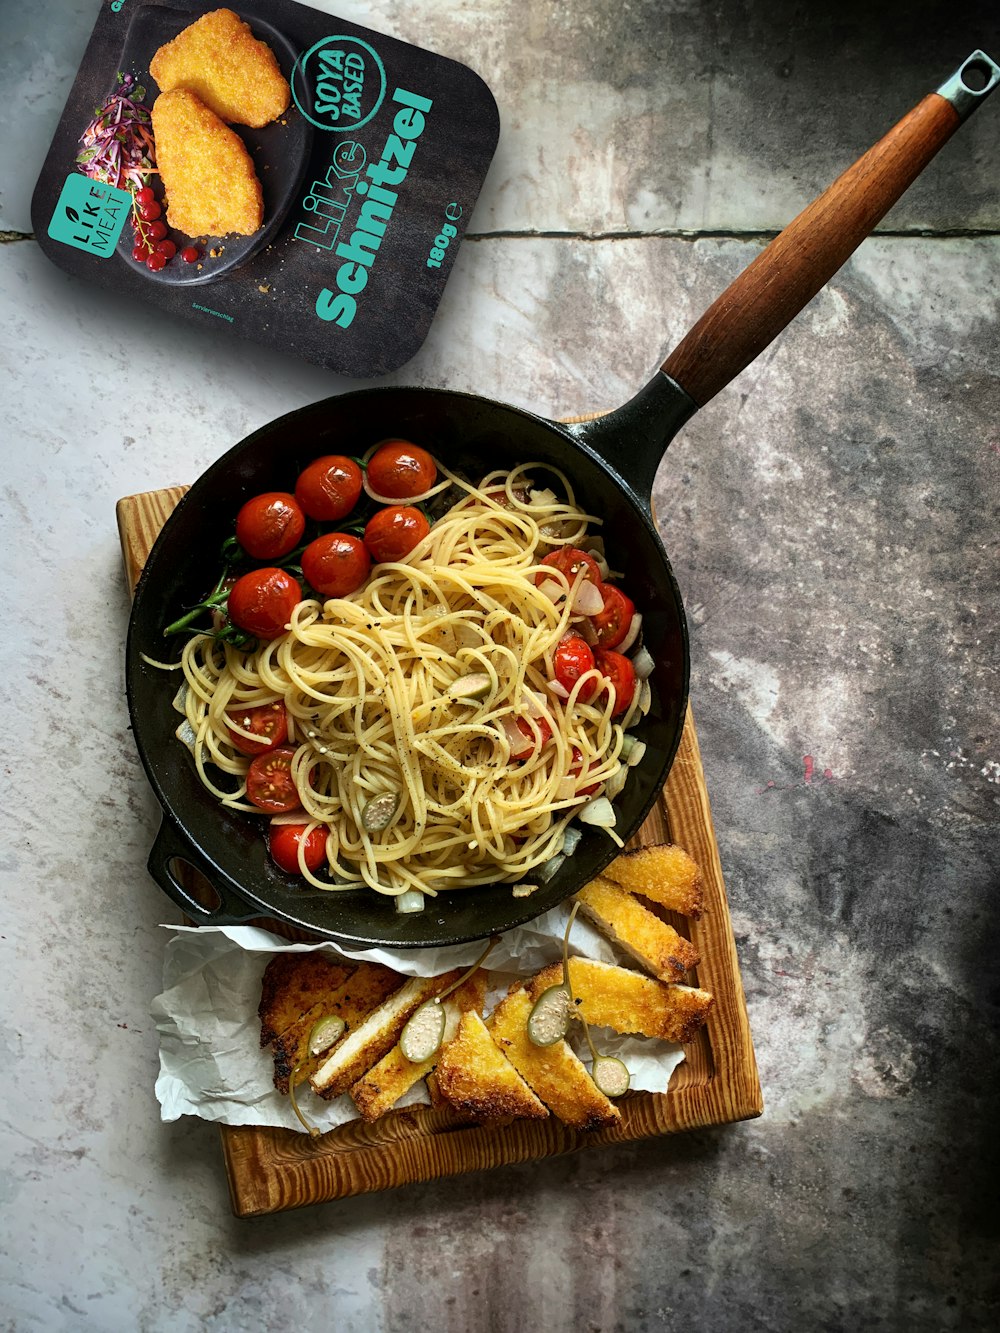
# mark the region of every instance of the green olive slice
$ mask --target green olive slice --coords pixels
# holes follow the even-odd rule
[[[530,1040],[534,1045],[544,1047],[553,1045],[565,1036],[568,1029],[572,1003],[570,989],[564,982],[549,987],[540,994],[529,1015],[527,1023],[527,1033]]]
[[[446,1019],[444,1008],[438,999],[434,998],[425,1002],[418,1007],[403,1028],[399,1043],[402,1053],[407,1060],[414,1063],[421,1063],[431,1058],[440,1047],[444,1034]]]
[[[346,1022],[341,1016],[331,1015],[318,1020],[309,1033],[308,1042],[308,1048],[310,1056],[318,1056],[334,1045],[343,1035],[346,1029]]]

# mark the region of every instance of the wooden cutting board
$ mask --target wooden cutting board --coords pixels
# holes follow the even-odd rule
[[[286,1129],[221,1126],[222,1144],[234,1212],[239,1217],[255,1216],[406,1184],[575,1151],[756,1117],[763,1105],[719,857],[693,719],[689,709],[678,754],[661,797],[630,847],[671,840],[686,849],[703,868],[706,911],[700,922],[674,918],[676,928],[691,938],[700,954],[696,983],[716,996],[714,1010],[662,1094],[630,1092],[619,1103],[623,1118],[615,1127],[590,1134],[571,1130],[555,1120],[515,1122],[502,1127],[472,1126],[424,1105],[394,1111],[371,1126],[357,1120],[316,1139]],[[187,488],[179,486],[126,497],[117,503],[117,517],[127,577],[132,590],[159,530]],[[288,934],[279,923],[263,922],[279,933]]]

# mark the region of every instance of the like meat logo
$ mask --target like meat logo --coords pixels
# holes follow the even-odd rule
[[[104,259],[111,257],[131,209],[132,197],[131,192],[96,181],[77,173],[67,176],[48,227],[48,234],[52,239]]]

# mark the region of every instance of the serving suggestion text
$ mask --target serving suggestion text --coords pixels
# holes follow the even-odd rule
[[[297,224],[294,237],[333,252],[342,261],[336,273],[336,290],[324,287],[316,298],[315,313],[321,319],[347,329],[355,318],[360,293],[364,290],[399,197],[398,188],[406,180],[418,139],[425,127],[433,100],[396,88],[391,99],[400,107],[379,159],[366,166],[367,154],[362,144],[349,140],[338,145],[324,180],[314,181],[302,204],[305,210],[313,214],[316,222]],[[349,241],[338,241],[349,207],[356,195],[363,199]]]

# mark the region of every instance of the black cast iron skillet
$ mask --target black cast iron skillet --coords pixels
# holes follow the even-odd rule
[[[573,893],[609,863],[617,849],[600,830],[589,831],[553,880],[527,899],[513,899],[509,884],[454,891],[429,901],[422,914],[397,915],[392,902],[368,891],[325,892],[306,887],[271,864],[259,820],[224,811],[200,784],[186,749],[173,738],[179,716],[171,708],[172,681],[142,661],[142,654],[162,661],[169,650],[161,630],[183,606],[198,602],[217,571],[219,546],[243,500],[264,490],[286,490],[305,463],[326,452],[357,454],[385,436],[402,436],[423,444],[450,466],[475,477],[502,466],[537,460],[567,473],[584,508],[603,517],[606,546],[643,618],[644,641],[655,659],[653,710],[637,730],[648,750],[616,803],[619,833],[626,839],[638,829],[662,787],[679,743],[687,700],[689,665],[687,630],[678,588],[652,519],[649,496],[657,464],[670,440],[691,415],[755,358],[833,274],[973,108],[1000,82],[1000,67],[977,51],[938,93],[930,95],[780,234],[712,306],[640,393],[622,408],[591,423],[567,427],[477,396],[436,390],[376,389],[334,397],[279,418],[236,445],[197,481],[169,519],[153,548],[136,590],[127,646],[127,689],[136,745],[165,816],[148,865],[163,890],[199,923],[227,924],[265,915],[355,945],[433,946],[484,937],[529,920]],[[184,865],[201,872],[217,893],[218,905],[208,909],[194,895]]]

